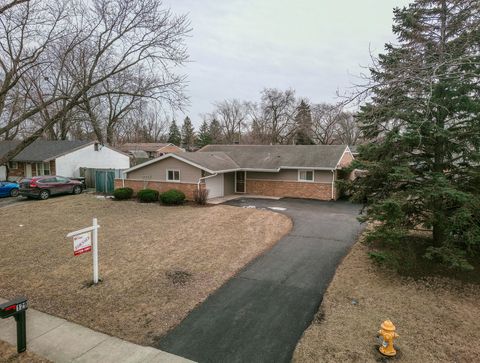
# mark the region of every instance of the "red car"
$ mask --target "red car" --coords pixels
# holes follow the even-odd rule
[[[28,197],[41,199],[43,200],[48,199],[51,195],[62,194],[78,194],[82,193],[83,185],[80,181],[70,179],[60,176],[39,176],[35,177],[22,179],[19,184],[20,186],[20,195]]]

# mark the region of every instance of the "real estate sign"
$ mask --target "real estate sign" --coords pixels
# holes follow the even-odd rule
[[[73,237],[74,253],[75,256],[82,254],[86,252],[92,251],[93,263],[93,283],[96,284],[99,282],[98,259],[98,230],[100,227],[97,222],[97,218],[93,218],[92,226],[81,229],[67,234],[67,238]]]
[[[73,237],[74,255],[76,256],[92,250],[92,245],[91,232],[87,232],[85,233],[79,234]]]

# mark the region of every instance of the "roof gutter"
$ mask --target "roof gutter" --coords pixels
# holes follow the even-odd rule
[[[214,177],[218,175],[218,173],[214,173],[214,174],[199,178],[197,185],[197,190],[200,190],[200,185],[202,181],[202,180],[206,180],[206,179]]]

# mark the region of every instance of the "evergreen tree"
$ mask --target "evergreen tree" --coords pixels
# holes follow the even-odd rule
[[[403,247],[411,230],[418,227],[431,229],[432,233],[424,249],[424,256],[456,267],[471,269],[468,258],[480,252],[480,85],[480,22],[478,1],[442,0],[417,0],[408,7],[394,10],[394,30],[400,45],[386,44],[386,51],[371,70],[372,92],[369,102],[365,104],[358,117],[362,134],[374,142],[360,149],[362,160],[358,166],[367,170],[367,176],[356,181],[353,186],[354,197],[368,204],[365,220],[380,221],[368,235],[368,240],[388,243],[390,247]]]
[[[177,146],[180,146],[181,144],[181,134],[179,129],[177,125],[175,120],[173,120],[170,126],[169,131],[168,138],[168,142],[173,144]]]
[[[191,121],[189,117],[187,116],[184,120],[184,122],[182,126],[181,135],[181,139],[182,147],[188,151],[192,151],[193,148],[195,144],[195,133],[194,128]]]
[[[314,143],[312,136],[312,119],[310,107],[304,100],[301,100],[300,104],[297,108],[295,118],[295,125],[296,129],[295,136],[295,144],[302,145],[313,145]]]
[[[207,145],[212,143],[212,138],[210,132],[209,126],[206,121],[207,120],[204,120],[199,130],[197,141],[197,144],[200,148]]]
[[[218,144],[222,143],[223,139],[222,128],[220,122],[214,118],[213,118],[210,123],[209,127],[209,131],[212,141],[213,144]]]

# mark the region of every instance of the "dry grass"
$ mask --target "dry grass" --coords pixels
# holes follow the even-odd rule
[[[389,317],[397,327],[400,338],[396,341],[399,353],[395,361],[431,363],[444,362],[471,362],[478,361],[480,354],[480,330],[477,325],[480,314],[480,289],[478,285],[468,284],[446,278],[430,278],[416,281],[410,278],[404,278],[374,266],[367,256],[367,247],[358,242],[339,267],[335,276],[327,291],[316,319],[305,332],[295,351],[294,362],[369,362],[383,361],[380,354],[376,353],[374,346],[378,344],[376,333],[382,321]],[[353,299],[358,301],[357,305],[352,304]]]
[[[9,298],[22,293],[28,297],[32,307],[89,327],[141,344],[148,344],[179,323],[190,311],[252,259],[270,247],[291,228],[291,222],[286,216],[266,211],[219,206],[205,208],[179,207],[163,207],[158,204],[146,204],[100,200],[91,195],[82,195],[54,198],[0,210],[2,262],[0,266],[0,297]],[[101,284],[89,288],[92,273],[91,253],[74,257],[71,239],[64,238],[68,232],[88,226],[95,215],[101,226],[99,233],[99,252]]]
[[[32,353],[28,352],[29,351],[19,354],[18,354],[15,347],[7,343],[0,340],[0,363],[47,363],[51,361],[40,357]]]

